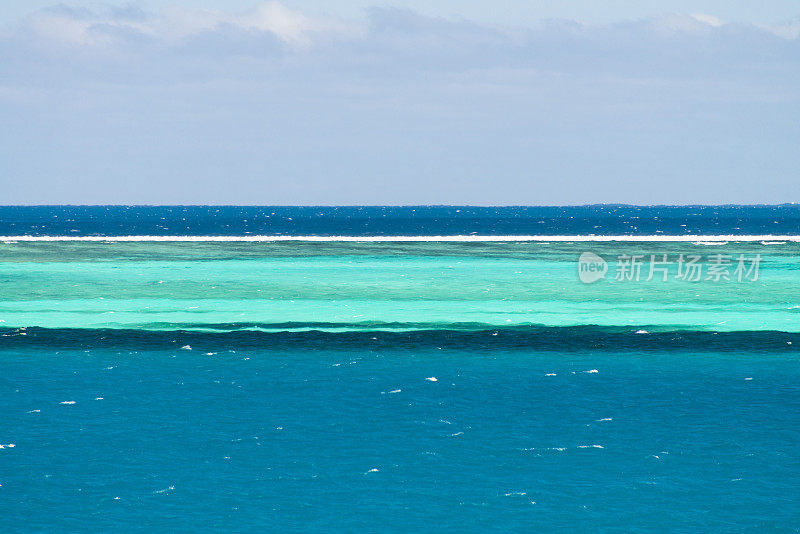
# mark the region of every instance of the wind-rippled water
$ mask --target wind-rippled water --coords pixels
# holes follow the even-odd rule
[[[257,530],[311,532],[348,531],[455,531],[796,532],[800,527],[800,357],[800,245],[792,240],[642,242],[158,242],[26,241],[9,237],[0,246],[0,512],[5,529],[13,531],[172,531]],[[545,208],[501,208],[465,223],[448,208],[362,209],[357,219],[326,213],[292,226],[250,228],[265,235],[437,235],[455,227],[454,235],[586,235],[593,234],[798,235],[792,206],[702,209],[692,208],[617,208],[625,212],[604,222],[608,231],[576,223],[574,217],[591,219],[599,208],[555,208],[541,233],[529,228]],[[245,235],[202,215],[207,208],[40,208],[0,208],[0,235]],[[578,278],[578,258],[588,250],[607,261],[606,277],[588,285]],[[678,257],[698,257],[704,273],[697,282],[680,278]],[[642,256],[641,279],[617,278],[623,257]],[[231,214],[276,211],[288,218],[315,208],[216,208]],[[758,257],[758,276],[736,277],[736,262]],[[667,254],[667,272],[647,280],[650,260]],[[719,256],[728,259],[727,279],[706,278]],[[92,212],[74,231],[51,221]],[[154,233],[150,221],[163,219],[170,232]],[[386,224],[384,213],[409,215]],[[625,218],[639,210],[635,229]],[[433,231],[410,221],[421,216]]]

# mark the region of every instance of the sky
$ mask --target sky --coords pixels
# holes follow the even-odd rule
[[[243,204],[286,205],[397,204],[546,205],[601,203],[668,204],[779,203],[800,201],[800,1],[776,0],[768,3],[707,1],[394,1],[292,1],[276,2],[155,0],[127,3],[6,1],[0,18],[0,204]]]

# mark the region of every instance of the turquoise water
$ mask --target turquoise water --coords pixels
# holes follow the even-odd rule
[[[0,319],[6,327],[194,329],[226,330],[245,327],[264,330],[319,329],[372,330],[378,328],[407,329],[456,327],[485,328],[532,325],[551,326],[599,325],[640,327],[661,330],[746,331],[755,330],[800,331],[800,243],[769,245],[746,243],[712,246],[683,243],[285,243],[97,243],[77,242],[29,243],[1,243]],[[617,257],[628,254],[675,260],[680,254],[701,256],[707,270],[708,259],[720,254],[731,259],[761,257],[757,280],[707,280],[705,272],[698,282],[676,279],[677,262],[670,264],[667,282],[658,274],[648,282],[648,268],[644,266],[640,280],[615,280]],[[589,285],[578,279],[578,257],[585,250],[593,250],[610,263],[608,278]]]
[[[0,516],[7,531],[169,531],[265,530],[285,532],[410,531],[796,532],[800,527],[800,352],[800,246],[796,243],[434,243],[17,242],[0,243]],[[666,280],[649,280],[616,280],[621,255],[670,258]],[[759,257],[758,279],[705,279],[717,254],[731,259]],[[589,250],[608,261],[606,278],[587,285],[579,280],[578,257]],[[695,283],[677,278],[679,255],[700,255],[704,276]]]

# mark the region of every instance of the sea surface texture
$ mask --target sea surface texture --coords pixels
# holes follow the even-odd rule
[[[593,206],[568,208],[374,207],[0,207],[0,518],[5,532],[172,531],[381,532],[799,532],[800,523],[800,207],[788,206],[670,207]],[[280,236],[290,240],[229,241],[246,236]]]

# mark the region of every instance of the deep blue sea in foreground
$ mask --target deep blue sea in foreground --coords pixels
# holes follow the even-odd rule
[[[800,248],[800,207],[786,206],[667,207],[597,206],[567,208],[375,207],[0,207],[0,377],[0,523],[5,532],[221,532],[799,532],[800,526]],[[510,236],[643,236],[636,242],[476,241],[345,242],[333,236]],[[330,236],[326,241],[241,242],[219,241],[64,241],[62,237],[123,236],[254,236]],[[607,269],[599,279],[581,279],[579,258],[589,250]],[[740,236],[724,240],[650,241],[646,236]],[[639,258],[641,272],[631,270],[631,257]],[[23,236],[53,237],[29,242]]]

